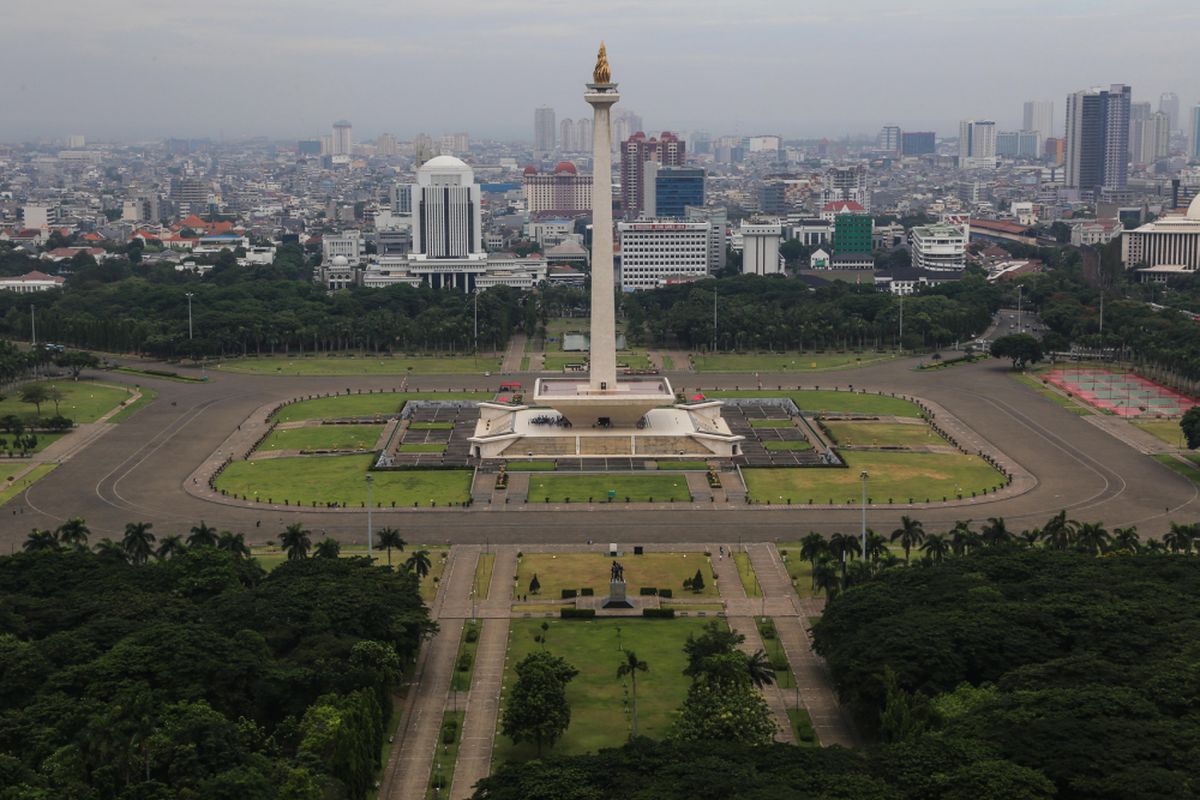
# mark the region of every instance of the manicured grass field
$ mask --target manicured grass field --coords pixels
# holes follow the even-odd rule
[[[542,586],[536,598],[544,600],[559,600],[563,589],[592,588],[597,596],[606,595],[610,582],[611,558],[603,553],[525,553],[518,563],[516,593],[526,595],[534,573]],[[709,559],[701,553],[655,553],[621,558],[629,594],[636,596],[642,587],[669,588],[675,597],[714,597],[719,595],[713,579]],[[699,568],[706,583],[701,593],[683,590],[683,580],[694,577]]]
[[[515,461],[506,463],[506,471],[511,472],[555,471],[556,464],[552,461]]]
[[[865,469],[869,474],[868,490],[871,503],[886,503],[890,497],[895,503],[906,503],[910,497],[916,502],[951,500],[959,493],[965,495],[1001,486],[1002,477],[978,456],[953,453],[920,453],[855,451],[842,453],[848,469],[820,468],[749,468],[743,470],[750,497],[756,502],[786,503],[790,499],[792,503],[839,504],[861,502],[860,472]]]
[[[489,589],[494,567],[495,553],[485,553],[479,555],[473,580],[475,595],[476,599],[486,599],[489,594]]]
[[[696,372],[794,372],[828,370],[862,366],[889,360],[895,357],[892,353],[865,352],[860,354],[852,353],[808,353],[788,352],[784,353],[737,353],[694,356],[693,361]]]
[[[447,445],[440,443],[402,443],[398,448],[398,452],[419,453],[441,453],[445,451]]]
[[[667,460],[656,461],[658,469],[662,471],[677,470],[707,470],[708,467],[707,462],[682,460],[677,461]]]
[[[805,598],[815,596],[812,587],[812,564],[800,557],[800,542],[780,542],[778,546],[784,566],[788,573],[794,588],[800,598]]]
[[[440,585],[440,581],[447,563],[449,550],[432,550],[428,548],[416,547],[408,547],[398,563],[403,564],[413,553],[423,549],[428,551],[430,562],[430,571],[420,580],[420,593],[423,600],[426,604],[432,603],[436,596]]]
[[[451,691],[468,691],[470,687],[475,664],[474,660],[478,644],[478,635],[482,627],[482,623],[477,621],[473,623],[469,620],[465,623],[453,670],[451,685]],[[459,663],[465,653],[470,656],[470,666],[464,671],[459,668]],[[473,629],[477,638],[473,642],[468,640],[469,634]]]
[[[70,418],[76,423],[87,423],[94,422],[106,413],[116,407],[133,393],[123,387],[95,383],[87,381],[56,380],[39,382],[48,388],[56,388],[64,394],[57,407],[57,414]],[[7,391],[4,399],[0,401],[0,416],[15,415],[22,418],[34,417],[37,411],[34,405],[20,401],[20,386]],[[41,415],[43,419],[55,416],[57,406],[52,401],[41,403]]]
[[[567,364],[586,364],[588,360],[587,352],[577,353],[550,352],[545,355],[543,371],[561,371]],[[617,356],[617,363],[633,369],[648,369],[651,365],[648,356],[643,352],[618,351]]]
[[[745,592],[748,597],[760,597],[761,593],[752,564],[751,565],[748,553],[736,552],[733,556],[739,577],[741,583]]]
[[[753,428],[761,428],[774,429],[795,427],[793,421],[790,419],[752,419],[749,425]]]
[[[56,468],[58,464],[40,464],[35,466],[21,478],[11,482],[6,480],[3,483],[4,488],[0,490],[0,505],[4,505],[15,497],[23,492]],[[10,464],[6,466],[11,468],[11,475],[15,475],[17,471],[21,469],[23,465],[19,464]]]
[[[1153,435],[1165,443],[1174,447],[1185,447],[1185,442],[1178,419],[1152,419],[1131,421],[1133,425]]]
[[[673,371],[675,368],[674,362],[672,357],[668,355],[663,355],[661,359],[663,371],[668,372]]]
[[[542,476],[531,477],[528,498],[530,503],[540,502],[561,503],[568,498],[573,502],[606,502],[609,490],[616,491],[612,503],[623,503],[627,497],[633,502],[667,502],[671,501],[686,502],[691,499],[686,480],[683,476],[660,475],[621,475],[617,474],[579,475],[554,474]]]
[[[789,718],[798,746],[809,747],[819,747],[820,743],[812,724],[810,716],[807,710],[803,708],[788,708],[786,712]]]
[[[813,445],[806,440],[795,440],[773,441],[768,440],[763,443],[764,448],[769,451],[800,451],[812,449]]]
[[[366,500],[366,474],[374,455],[358,455],[317,457],[288,457],[254,461],[234,461],[217,479],[217,489],[252,500],[298,503],[308,507],[314,500],[320,507],[332,501],[356,508]],[[426,508],[435,502],[438,506],[465,501],[469,496],[471,471],[465,470],[411,470],[374,472],[373,501],[386,507],[395,501],[396,506],[412,506],[414,502]]]
[[[866,422],[842,422],[834,420],[827,420],[823,423],[832,432],[838,444],[865,446],[904,446],[943,445],[947,443],[927,425],[896,423]]]
[[[890,416],[919,417],[921,413],[918,407],[906,400],[894,397],[845,391],[819,390],[784,391],[774,390],[722,390],[705,393],[711,398],[734,397],[786,397],[792,399],[801,411],[820,414],[831,413],[872,414]]]
[[[1009,372],[1010,377],[1032,389],[1045,398],[1055,403],[1066,410],[1079,416],[1092,415],[1096,411],[1091,407],[1078,403],[1055,390],[1043,384],[1034,378],[1015,372]]]
[[[279,422],[291,422],[318,419],[332,419],[371,416],[383,417],[398,414],[407,400],[488,399],[493,395],[485,392],[390,392],[386,393],[343,395],[301,401],[282,407],[274,418]]]
[[[650,667],[647,672],[637,674],[639,733],[659,740],[666,734],[674,713],[686,696],[689,679],[681,673],[687,664],[682,648],[689,634],[698,635],[706,620],[691,618],[670,620],[621,619],[595,620],[547,620],[546,649],[576,667],[580,673],[567,685],[567,697],[571,707],[571,723],[562,739],[544,755],[581,754],[624,744],[629,734],[629,715],[625,704],[629,678],[618,679],[616,673],[624,649],[631,650]],[[518,662],[540,645],[532,639],[541,633],[542,619],[512,620],[504,686],[511,687],[515,680],[515,668]],[[499,733],[499,721],[494,756],[497,762],[535,758],[536,748],[528,743],[517,746]]]
[[[451,796],[454,768],[463,734],[463,724],[465,717],[465,709],[459,710],[448,710],[444,712],[442,726],[439,730],[430,776],[430,781],[425,797],[429,800],[439,800],[439,798]],[[443,743],[442,732],[448,723],[454,723],[457,733],[453,743],[447,744]],[[435,783],[441,787],[435,792]]]
[[[385,426],[364,424],[362,425],[326,425],[274,430],[259,447],[260,450],[340,450],[373,449]]]
[[[226,361],[218,365],[218,369],[230,372],[253,374],[332,376],[423,374],[456,374],[494,372],[499,370],[501,359],[491,356],[386,356],[372,355],[364,356],[346,355],[333,357],[252,357]]]
[[[407,426],[411,430],[453,430],[453,423],[449,422],[428,422],[414,421]]]
[[[1180,475],[1195,483],[1200,484],[1200,464],[1193,466],[1188,463],[1181,461],[1171,454],[1159,454],[1150,456],[1168,468]],[[1192,458],[1187,459],[1193,463],[1197,462]]]
[[[138,390],[140,394],[137,400],[127,404],[118,412],[109,418],[108,422],[113,423],[119,423],[124,421],[146,405],[148,405],[156,399],[158,395],[156,391],[142,386]]]

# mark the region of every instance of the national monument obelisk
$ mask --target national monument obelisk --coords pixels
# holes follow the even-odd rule
[[[590,389],[594,392],[616,390],[616,348],[612,224],[611,137],[610,108],[620,99],[616,84],[612,82],[605,46],[601,42],[591,84],[587,84],[585,100],[593,109],[592,263],[591,268],[590,365]]]

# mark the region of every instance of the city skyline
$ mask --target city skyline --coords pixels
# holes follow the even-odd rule
[[[794,15],[784,3],[765,2],[748,11],[715,3],[665,0],[648,9],[622,0],[609,3],[605,26],[598,30],[588,10],[525,0],[494,6],[472,2],[412,3],[400,8],[360,5],[331,14],[325,4],[215,0],[202,20],[140,0],[119,0],[78,16],[80,34],[67,30],[45,4],[10,8],[0,44],[11,62],[38,68],[8,70],[19,77],[0,88],[7,112],[0,124],[0,142],[52,139],[80,132],[89,138],[134,141],[175,136],[236,140],[251,137],[311,139],[340,117],[353,121],[360,142],[388,132],[401,136],[462,130],[487,139],[529,140],[532,109],[550,105],[562,119],[587,115],[573,81],[550,77],[586,72],[586,53],[600,34],[619,55],[630,108],[651,109],[648,128],[742,135],[770,132],[793,138],[874,136],[883,124],[953,136],[961,119],[995,119],[1002,130],[1020,128],[1023,103],[1032,98],[1061,101],[1081,87],[1119,82],[1133,85],[1136,99],[1157,104],[1162,93],[1174,92],[1185,110],[1200,102],[1200,87],[1182,77],[1171,54],[1185,50],[1200,13],[1152,1],[1140,13],[1161,23],[1151,33],[1127,25],[1117,4],[1066,3],[1049,12],[1023,1],[998,10],[972,9],[934,0],[901,10],[874,0],[846,4],[835,16]],[[886,53],[893,45],[896,57],[846,58],[852,52]],[[52,32],[58,45],[51,60],[40,43]],[[1121,47],[1099,49],[1082,43],[1119,40]],[[1016,39],[1034,58],[1014,57]],[[113,100],[114,81],[121,85],[125,102]],[[956,68],[993,62],[996,69]],[[778,102],[779,97],[797,97],[795,106]],[[103,57],[108,70],[88,67]],[[700,82],[705,91],[679,91]],[[1063,25],[1077,34],[1064,41]],[[518,50],[536,57],[512,59]]]

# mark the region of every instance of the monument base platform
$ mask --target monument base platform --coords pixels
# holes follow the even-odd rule
[[[604,599],[601,605],[602,609],[633,609],[635,605],[626,598],[626,584],[622,581],[613,581],[610,585],[610,591],[608,597]]]

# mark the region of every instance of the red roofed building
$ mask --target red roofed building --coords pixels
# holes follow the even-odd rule
[[[867,213],[865,207],[860,203],[853,201],[834,201],[823,204],[820,217],[827,222],[833,222],[838,214],[863,214]]]
[[[5,278],[0,278],[0,291],[5,290],[25,294],[61,288],[65,282],[64,278],[57,276],[52,276],[36,270],[21,276]]]
[[[526,167],[523,176],[523,187],[528,212],[534,216],[569,217],[589,213],[591,209],[592,175],[578,175],[575,165],[568,162],[560,162],[552,173],[540,173],[533,167]]]

